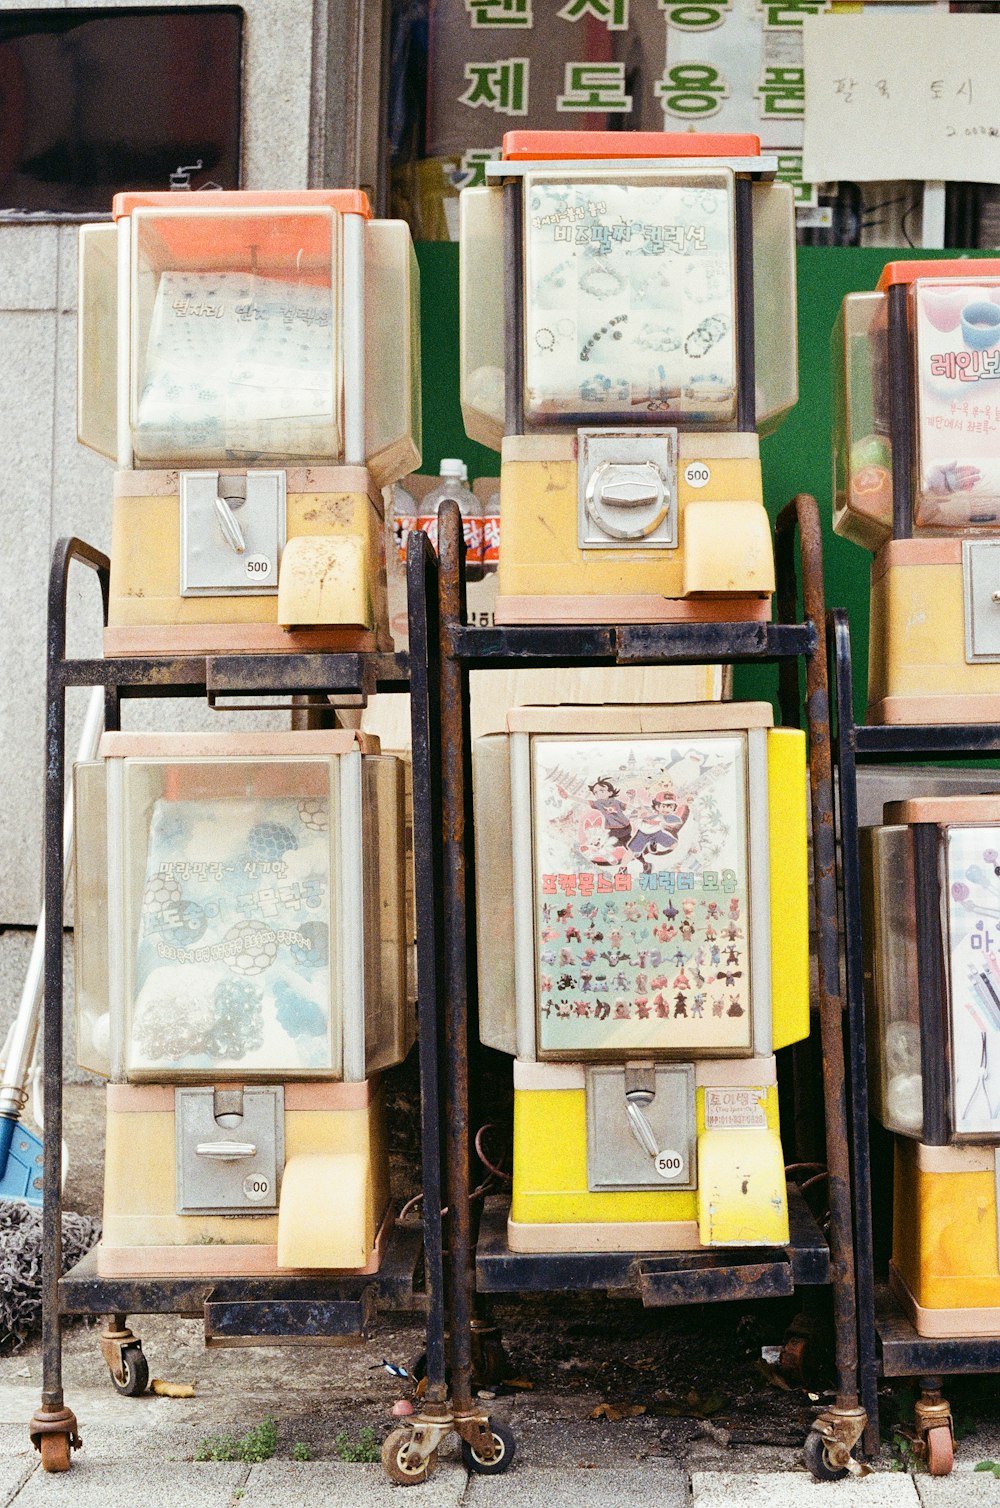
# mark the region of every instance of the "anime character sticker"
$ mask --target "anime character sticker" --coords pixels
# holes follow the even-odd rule
[[[532,803],[539,948],[549,942],[550,918],[573,904],[590,924],[580,936],[564,925],[554,1009],[540,1019],[540,1051],[670,1047],[746,1050],[750,1045],[748,942],[731,920],[727,928],[741,935],[738,969],[730,936],[725,964],[718,948],[707,965],[723,916],[743,916],[747,898],[746,759],[744,735],[711,734],[697,735],[574,738],[548,737],[533,739]],[[572,951],[578,968],[591,965],[598,937],[606,943],[598,952],[609,973],[592,977],[597,992],[612,991],[613,1008],[607,1015],[575,1009],[585,994],[565,954]]]

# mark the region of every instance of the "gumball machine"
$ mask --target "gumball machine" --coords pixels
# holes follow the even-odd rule
[[[131,193],[115,197],[112,223],[83,227],[80,237],[79,440],[115,462],[111,588],[105,651],[114,655],[391,649],[387,626],[382,487],[415,469],[420,459],[418,275],[409,231],[403,222],[374,220],[366,196],[357,190],[261,192]]]
[[[920,1336],[1000,1336],[1000,1274],[997,1191],[1000,1145],[1000,803],[995,796],[920,798],[886,805],[884,826],[862,830],[862,856],[872,922],[867,932],[866,980],[874,1007],[868,1019],[873,1114],[895,1137],[894,1237],[890,1279],[896,1297]]]
[[[372,740],[348,730],[258,734],[105,734],[97,761],[76,765],[76,1000],[79,1063],[108,1079],[104,1214],[96,1271],[106,1277],[376,1272],[391,1221],[380,1070],[402,1060],[415,1036],[405,988],[403,805],[401,766]]]
[[[794,221],[790,186],[774,182],[775,160],[761,156],[757,137],[658,133],[516,132],[505,136],[502,160],[487,164],[487,187],[466,189],[461,196],[461,378],[463,415],[469,436],[501,452],[502,543],[495,615],[497,623],[721,621],[769,619],[774,570],[770,527],[762,496],[758,432],[773,429],[797,398]],[[503,278],[483,279],[483,267],[503,268]]]
[[[833,337],[836,421],[834,460],[834,529],[872,552],[868,722],[957,725],[997,721],[1000,677],[1000,260],[895,262],[886,265],[875,292],[847,295]]]
[[[480,1032],[483,1042],[514,1057],[514,1161],[508,1244],[514,1252],[662,1251],[787,1244],[789,1231],[774,1052],[809,1032],[805,739],[800,731],[773,727],[770,705],[729,703],[679,706],[529,707],[508,713],[506,732],[478,739],[474,753]]]

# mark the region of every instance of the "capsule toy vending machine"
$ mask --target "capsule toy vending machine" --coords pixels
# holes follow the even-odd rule
[[[805,740],[798,730],[774,728],[767,704],[700,703],[683,706],[525,707],[508,713],[506,731],[479,739],[474,748],[474,770],[480,1031],[483,1042],[514,1058],[514,1156],[508,1246],[517,1251],[667,1250],[788,1244],[789,1232],[774,1053],[809,1031]]]
[[[890,1282],[895,1296],[920,1336],[1000,1336],[1000,1268],[997,1191],[1000,1168],[1000,802],[996,796],[921,797],[885,806],[883,825],[862,831],[863,880],[867,888],[866,991],[875,1005],[868,1018],[872,1113],[895,1136],[893,1234]]]
[[[105,734],[96,760],[76,765],[76,1002],[79,1063],[108,1080],[103,1232],[96,1259],[100,1276],[233,1276],[290,1273],[376,1272],[391,1223],[381,1071],[402,1059],[414,1039],[415,1024],[406,999],[402,771],[397,758],[380,755],[377,740],[340,730],[244,734]]]
[[[997,721],[1000,707],[1000,259],[893,262],[885,266],[876,290],[846,296],[833,336],[836,429],[834,455],[834,529],[872,552],[868,722],[959,725]]]
[[[392,649],[387,620],[382,487],[413,471],[420,461],[418,274],[408,228],[403,222],[373,220],[366,195],[356,189],[264,192],[128,193],[115,197],[112,223],[81,228],[78,438],[115,463],[111,586],[104,650],[114,655]]]
[[[758,433],[774,427],[797,399],[794,211],[790,186],[774,182],[775,159],[761,156],[757,137],[654,133],[516,132],[505,136],[502,159],[486,164],[487,185],[461,194],[461,399],[468,435],[501,452],[502,542],[495,618],[498,624],[768,620],[775,579],[771,531],[762,496]],[[503,268],[503,277],[483,278],[483,267]]]

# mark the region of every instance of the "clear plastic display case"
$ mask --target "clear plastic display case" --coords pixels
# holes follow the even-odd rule
[[[920,1001],[916,953],[916,927],[912,832],[906,825],[861,830],[863,878],[866,889],[866,909],[873,922],[864,934],[867,949],[866,976],[872,990],[868,1017],[869,1075],[872,1112],[887,1129],[919,1139],[924,1129]]]
[[[834,398],[834,528],[838,533],[871,550],[876,549],[892,532],[892,449],[887,384],[887,325],[885,299],[882,293],[859,293],[846,296],[832,334]]]
[[[101,761],[77,766],[77,1010],[81,1065],[119,1080],[343,1078],[354,1083],[404,1056],[413,1034],[406,1015],[401,774],[397,760],[357,750],[268,756],[239,750],[231,737],[213,756],[210,738],[196,752],[131,752],[127,735],[106,737]]]

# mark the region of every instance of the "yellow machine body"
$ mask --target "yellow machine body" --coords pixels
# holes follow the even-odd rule
[[[894,1291],[920,1334],[929,1336],[996,1335],[1000,1332],[1000,1257],[998,1251],[996,1147],[989,1145],[959,1145],[932,1147],[898,1136],[895,1142],[895,1169],[893,1254],[890,1276]]]
[[[872,568],[868,719],[876,723],[953,723],[995,722],[1000,691],[1000,661],[968,661],[962,540],[931,538],[888,542],[875,558]]]
[[[787,1202],[773,1056],[723,1060],[703,1059],[694,1064],[696,1137],[694,1188],[591,1191],[589,1186],[586,1070],[582,1064],[515,1063],[514,1158],[509,1242],[513,1250],[684,1249],[700,1246],[782,1245],[789,1240]],[[804,737],[798,730],[770,729],[768,735],[771,1009],[772,1047],[777,1049],[809,1036],[808,911]],[[714,1101],[713,1112],[706,1116],[706,1095]]]
[[[277,594],[181,595],[181,517],[178,471],[117,473],[112,531],[111,599],[104,647],[108,654],[266,652],[351,649],[364,650],[389,647],[382,500],[364,467],[291,467],[286,474],[286,540],[279,568]]]
[[[758,435],[689,433],[678,436],[678,542],[676,548],[630,547],[580,547],[578,531],[578,441],[572,434],[505,437],[503,441],[501,479],[503,534],[496,613],[497,622],[703,620],[769,617],[774,571],[770,524],[763,505]],[[698,480],[697,486],[685,479],[686,471]]]
[[[179,1214],[174,1088],[165,1086],[108,1085],[103,1235],[98,1251],[98,1270],[104,1275],[250,1275],[292,1270],[371,1272],[378,1269],[388,1212],[389,1186],[383,1095],[371,1079],[361,1084],[313,1083],[285,1085],[284,1160],[277,1213]]]
[[[586,1099],[583,1070],[579,1070],[579,1088],[515,1089],[514,1175],[509,1238],[513,1250],[602,1249],[684,1249],[700,1245],[780,1245],[788,1240],[788,1218],[778,1116],[777,1088],[773,1082],[773,1060],[759,1060],[753,1065],[761,1081],[754,1086],[741,1074],[740,1097],[754,1121],[766,1122],[738,1130],[706,1129],[704,1084],[696,1089],[698,1188],[592,1192],[588,1189]],[[711,1083],[711,1065],[706,1064],[706,1085]]]

